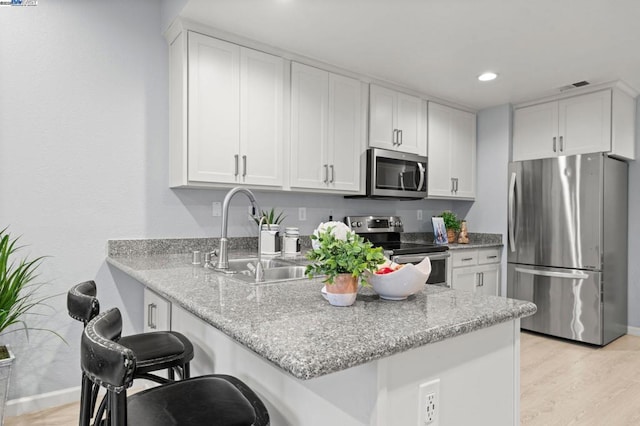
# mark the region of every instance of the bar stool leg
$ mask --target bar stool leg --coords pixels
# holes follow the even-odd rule
[[[86,374],[82,374],[81,396],[79,426],[89,426],[92,412],[91,405],[93,398],[92,396],[94,387],[93,382],[84,375]]]

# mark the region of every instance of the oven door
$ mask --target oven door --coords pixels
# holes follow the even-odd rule
[[[391,260],[397,263],[408,263],[417,264],[421,262],[425,257],[429,257],[432,269],[426,283],[431,284],[449,287],[447,273],[450,254],[447,252],[438,252],[436,253],[402,255],[392,256]]]

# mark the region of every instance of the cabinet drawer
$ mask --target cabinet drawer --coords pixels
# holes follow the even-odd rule
[[[500,263],[501,259],[500,250],[502,249],[498,248],[489,248],[485,249],[478,249],[478,264],[483,264]]]
[[[460,267],[476,265],[478,264],[478,250],[461,250],[453,252],[451,257],[452,261],[452,265],[455,269],[455,267]]]

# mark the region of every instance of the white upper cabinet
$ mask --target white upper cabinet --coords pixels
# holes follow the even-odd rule
[[[171,140],[171,186],[218,184],[244,184],[279,187],[283,185],[283,94],[284,62],[281,58],[197,33],[188,31],[180,34],[170,47],[171,65]]]
[[[342,192],[351,193],[360,191],[360,158],[364,148],[362,104],[362,83],[357,80],[335,74],[309,66],[293,62],[291,77],[291,126],[290,187],[295,188],[302,188],[318,190],[325,192]]]
[[[628,159],[635,159],[635,134],[634,129],[635,103],[632,97],[617,88],[608,88],[594,92],[532,105],[515,108],[514,120],[513,151],[513,161],[517,161],[566,155],[571,155],[596,152],[608,152],[612,155]]]
[[[371,84],[370,91],[369,146],[373,147],[399,151],[421,155],[426,155],[426,143],[423,128],[423,117],[422,102],[420,98]]]
[[[428,198],[474,199],[476,194],[476,115],[468,112],[435,103],[429,101],[428,106],[428,179],[427,184]]]

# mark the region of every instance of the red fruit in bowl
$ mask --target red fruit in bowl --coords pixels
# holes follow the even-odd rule
[[[395,270],[389,267],[383,267],[379,269],[375,272],[375,273],[379,275],[386,274],[393,272]]]

